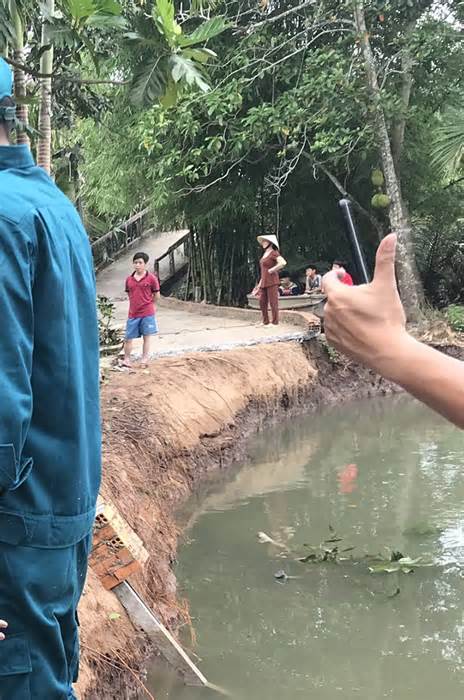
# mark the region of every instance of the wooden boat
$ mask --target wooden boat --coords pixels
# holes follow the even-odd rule
[[[324,294],[314,294],[310,295],[280,296],[279,299],[279,310],[299,310],[311,312],[320,318],[324,317],[323,316],[326,297]],[[249,309],[260,309],[259,298],[250,294],[247,297]]]

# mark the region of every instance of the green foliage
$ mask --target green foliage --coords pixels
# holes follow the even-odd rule
[[[453,331],[461,333],[464,333],[464,305],[450,305],[446,310],[446,314],[448,322]]]
[[[211,32],[215,21],[205,25],[211,33],[207,44],[189,46],[187,37],[205,40],[201,22],[191,33],[167,5],[152,4],[150,11],[162,11],[157,23],[172,50],[160,73],[145,71],[160,55],[153,47],[161,45],[148,20],[137,26],[137,41],[129,47],[139,53],[135,65],[141,81],[132,110],[122,101],[117,111],[105,117],[97,131],[92,123],[81,125],[86,150],[93,156],[85,162],[85,198],[96,212],[121,216],[148,201],[153,205],[160,225],[188,224],[192,231],[193,260],[187,292],[192,298],[195,288],[201,288],[201,296],[213,302],[240,303],[256,280],[258,251],[254,237],[263,230],[279,233],[285,256],[294,270],[302,269],[309,260],[328,263],[332,259],[350,255],[339,221],[336,200],[342,194],[334,186],[334,177],[365,210],[357,219],[367,256],[371,263],[378,236],[387,229],[387,195],[375,193],[379,209],[371,208],[372,187],[383,187],[376,172],[379,158],[364,70],[351,26],[351,4],[325,0],[280,20],[276,17],[298,3],[277,0],[270,13],[261,14],[251,2],[241,13],[234,4],[218,3],[219,23],[236,22],[237,32]],[[403,189],[416,225],[416,252],[430,298],[438,302],[443,296],[454,299],[462,287],[455,247],[461,233],[458,221],[459,187],[448,189],[430,160],[432,136],[439,125],[438,110],[459,93],[463,60],[462,41],[454,27],[430,12],[432,2],[409,4],[394,1],[382,4],[383,21],[376,3],[366,3],[371,41],[378,58],[384,108],[391,128],[403,114],[400,97],[402,52],[407,44],[413,55],[413,95],[407,111],[406,139],[402,159]],[[212,89],[204,93],[189,89],[188,83],[196,87],[190,68],[218,55],[208,68]],[[182,78],[187,89],[179,89],[173,77]],[[166,86],[162,104],[152,103]],[[176,45],[182,52],[171,52]]]
[[[48,19],[55,46],[53,121],[57,179],[70,196],[82,206],[86,220],[113,222],[151,203],[160,225],[188,224],[192,231],[192,266],[185,292],[217,302],[240,303],[256,281],[258,252],[255,236],[264,230],[278,233],[291,269],[300,270],[310,261],[328,264],[333,258],[351,256],[339,220],[337,200],[345,189],[358,204],[357,219],[369,264],[379,237],[387,230],[388,218],[375,128],[372,122],[372,107],[352,20],[352,2],[322,0],[293,12],[302,0],[275,0],[264,8],[256,1],[202,0],[179,3],[168,0],[56,0],[56,12]],[[364,3],[381,86],[381,101],[392,137],[398,122],[405,118],[405,141],[401,160],[402,190],[414,223],[416,256],[430,300],[440,305],[460,301],[464,287],[462,185],[449,180],[450,167],[460,167],[459,131],[446,134],[448,154],[439,169],[431,155],[462,96],[463,38],[457,24],[443,18],[432,0],[379,2],[368,0]],[[38,3],[17,0],[27,28],[27,63],[32,71],[38,71],[43,11]],[[412,55],[413,86],[409,106],[402,106],[403,60],[406,50]],[[5,0],[0,0],[0,42],[11,41],[12,25]],[[38,78],[28,78],[31,124],[36,124]],[[457,17],[463,8],[457,0],[440,4]],[[70,177],[69,154],[78,152]],[[450,140],[459,146],[450,157]],[[372,195],[382,208],[372,208]]]
[[[119,219],[123,219],[145,205],[148,199],[149,173],[147,178],[146,164],[144,154],[133,135],[134,121],[126,103],[126,112],[122,115],[116,114],[107,116],[101,124],[95,124],[91,118],[81,121],[75,137],[83,142],[86,154],[91,153],[92,157],[87,157],[81,165],[84,175],[82,186],[82,195],[87,206],[96,216],[105,218],[109,224]],[[123,152],[124,158],[120,157]]]
[[[99,118],[112,106],[108,98],[110,91],[116,99],[117,88],[108,89],[105,85],[131,84],[130,94],[135,104],[149,106],[163,98],[167,104],[173,105],[184,89],[208,89],[206,63],[217,55],[204,45],[212,38],[222,33],[228,24],[219,16],[207,21],[196,17],[200,8],[196,5],[192,16],[194,24],[192,31],[186,31],[188,16],[184,12],[182,25],[176,20],[174,0],[159,0],[140,3],[133,0],[56,0],[53,12],[43,3],[34,3],[30,0],[0,0],[0,51],[15,42],[17,31],[21,34],[21,44],[25,42],[25,51],[28,73],[35,78],[39,69],[43,48],[41,44],[43,26],[54,47],[55,62],[53,72],[56,125],[69,127],[75,116],[90,116],[94,119]],[[40,86],[38,80],[27,79],[29,92],[35,96]]]
[[[136,50],[140,48],[141,56],[136,66],[130,92],[130,97],[133,104],[140,107],[147,107],[161,99],[165,107],[173,106],[184,89],[195,88],[207,93],[209,86],[204,71],[204,65],[212,58],[216,58],[216,53],[202,45],[222,33],[229,25],[223,17],[217,17],[204,21],[191,33],[185,33],[183,26],[177,22],[173,0],[156,0],[151,17],[156,33],[150,26],[142,31],[129,33],[128,37]]]
[[[328,358],[332,364],[337,365],[342,364],[342,357],[340,353],[332,346],[326,340],[325,336],[323,336],[320,341],[322,347],[326,353]]]
[[[434,146],[432,153],[433,164],[446,175],[451,176],[455,176],[462,170],[464,162],[464,105],[463,107],[451,109],[444,115],[444,119],[441,125],[437,128]]]
[[[122,6],[114,0],[63,0],[57,4],[57,9],[52,15],[45,15],[50,38],[56,48],[78,51],[87,50],[98,68],[97,54],[94,44],[94,32],[98,30],[104,32],[126,29],[126,20],[121,16]]]
[[[152,62],[147,64],[143,63],[137,67],[134,73],[131,89],[131,96],[132,102],[136,105],[150,105],[158,99],[162,97],[167,92],[168,76],[167,78],[168,65],[167,56],[160,55]]]
[[[115,0],[62,0],[61,4],[62,10],[68,14],[72,18],[75,23],[82,23],[91,22],[100,16],[120,16],[122,9],[120,3]]]
[[[221,34],[224,30],[232,25],[226,21],[223,17],[217,16],[200,24],[191,34],[186,35],[181,32],[176,34],[176,44],[177,44],[183,47],[190,47],[205,43],[208,41]]]
[[[355,546],[347,545],[345,538],[337,534],[333,528],[329,526],[329,537],[317,545],[304,543],[305,553],[296,557],[296,561],[313,566],[332,564],[348,566],[352,565],[360,569],[364,568],[369,574],[413,574],[417,568],[439,567],[440,563],[431,557],[421,556],[413,558],[409,556],[405,556],[402,552],[385,547],[384,553],[374,554],[363,552],[357,552]],[[280,550],[281,559],[291,555],[293,559],[297,553],[295,548],[273,539],[264,532],[258,532],[258,538],[259,542]],[[284,570],[280,570],[274,574],[275,578],[283,580],[289,579]],[[399,588],[396,593],[400,592]]]
[[[4,0],[0,0],[0,54],[4,52],[8,44],[14,41],[15,32],[13,24],[11,20],[11,16],[8,10],[7,2]]]
[[[114,317],[114,304],[105,296],[99,295],[97,298],[98,320],[100,344],[101,351],[106,352],[118,345],[122,342],[121,334],[120,330],[113,327]]]
[[[408,574],[413,573],[416,568],[431,567],[435,566],[434,561],[420,557],[415,558],[400,556],[400,557],[392,555],[392,557],[388,560],[383,560],[381,559],[371,562],[368,568],[369,572],[375,574],[382,574],[401,573]]]

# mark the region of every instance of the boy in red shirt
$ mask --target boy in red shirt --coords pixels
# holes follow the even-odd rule
[[[147,270],[147,265],[149,257],[146,253],[140,252],[133,255],[134,272],[126,279],[125,290],[129,297],[129,314],[126,329],[123,366],[131,367],[131,355],[133,343],[133,339],[143,337],[142,367],[147,365],[149,359],[151,338],[159,332],[156,317],[156,311],[154,302],[160,298],[160,287],[158,278]]]

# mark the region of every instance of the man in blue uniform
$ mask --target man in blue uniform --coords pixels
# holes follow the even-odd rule
[[[0,617],[9,623],[0,644],[0,700],[63,700],[75,697],[71,686],[77,677],[79,651],[76,610],[85,579],[100,476],[99,357],[94,273],[89,242],[75,209],[42,169],[35,166],[27,146],[9,146],[9,134],[15,122],[11,69],[0,58],[0,320],[2,331],[0,343]]]

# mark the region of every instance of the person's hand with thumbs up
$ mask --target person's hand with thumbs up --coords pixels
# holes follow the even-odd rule
[[[398,352],[397,345],[408,339],[405,327],[405,315],[399,296],[396,283],[394,265],[395,261],[396,235],[391,234],[382,240],[377,252],[374,278],[371,284],[353,287],[349,287],[341,283],[336,272],[329,272],[324,278],[324,289],[328,297],[324,315],[324,328],[328,342],[336,348],[361,363],[369,366],[381,373],[387,371],[386,366],[393,355]]]
[[[400,385],[416,397],[460,427],[464,429],[464,364],[439,352],[428,346],[417,341],[407,333],[405,315],[397,289],[394,269],[396,245],[396,235],[390,234],[381,243],[377,252],[374,279],[370,284],[351,287],[342,284],[333,271],[324,276],[323,285],[328,298],[324,315],[324,327],[328,342],[341,352]]]

